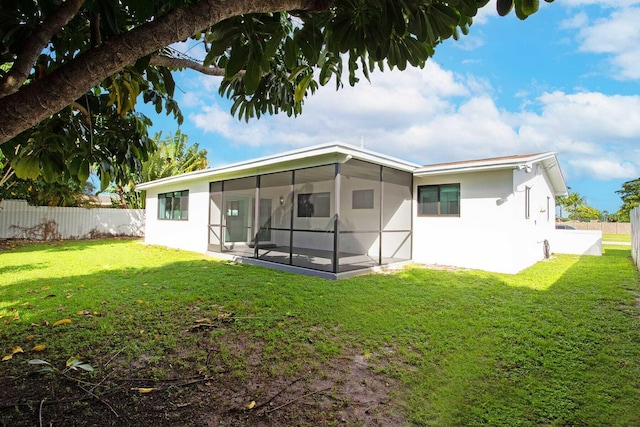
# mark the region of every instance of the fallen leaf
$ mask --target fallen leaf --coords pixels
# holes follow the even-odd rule
[[[72,323],[71,319],[62,319],[60,320],[59,320],[54,323],[53,323],[52,327],[55,327],[60,325]]]
[[[19,317],[19,312],[17,311],[16,310],[13,320],[18,320],[20,316]]]
[[[256,402],[255,401],[251,401],[247,406],[247,409],[252,409],[256,404]]]
[[[85,287],[85,285],[83,284],[81,284],[76,288],[81,289]]]
[[[209,318],[200,318],[202,319],[198,319],[197,318],[196,323],[212,323],[212,320]]]
[[[17,353],[22,353],[24,352],[22,348],[19,346],[14,346],[11,351],[11,353],[7,355],[2,358],[2,361],[6,361],[12,359],[13,355]]]
[[[69,292],[66,296],[67,299],[71,298],[73,295],[70,293]]]
[[[139,393],[149,393],[154,390],[156,389],[154,388],[132,388],[129,390],[134,391],[135,391]]]
[[[31,340],[35,338],[35,335],[29,335],[25,338],[30,341]]]
[[[42,290],[46,290],[50,289],[50,286],[45,286],[40,289]]]
[[[38,352],[43,351],[46,347],[47,346],[41,345],[37,345],[32,348],[32,351]]]
[[[76,314],[81,315],[89,315],[92,313],[88,310],[81,310],[76,313]]]
[[[139,299],[135,301],[138,305],[139,304],[143,303],[143,300]]]

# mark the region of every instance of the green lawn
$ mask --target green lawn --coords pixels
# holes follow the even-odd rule
[[[225,360],[228,375],[247,380],[252,354],[259,353],[261,363],[270,374],[296,376],[314,366],[337,363],[348,354],[363,354],[372,369],[388,377],[396,389],[390,403],[401,410],[410,424],[432,426],[545,426],[560,425],[625,426],[640,425],[640,310],[639,275],[631,263],[628,248],[607,248],[603,257],[558,256],[512,276],[473,271],[447,271],[411,268],[389,275],[369,275],[335,282],[294,275],[247,265],[220,262],[191,253],[146,246],[134,241],[107,240],[31,245],[0,253],[0,342],[6,355],[17,345],[26,351],[0,364],[0,377],[27,371],[26,359],[38,358],[62,365],[71,355],[82,355],[100,370],[113,363],[133,363],[144,356],[149,370],[143,375],[161,380],[168,374],[166,361],[204,373],[212,367],[196,336],[184,332],[201,320],[215,321],[229,315],[236,320],[226,329],[211,329],[211,338],[224,343],[215,356]],[[251,351],[234,353],[229,336],[248,339]],[[71,323],[51,327],[60,319],[71,319]],[[36,344],[47,348],[37,353],[31,350]]]
[[[602,239],[603,237],[603,242],[626,242],[630,243],[631,241],[631,235],[629,234],[603,234]]]

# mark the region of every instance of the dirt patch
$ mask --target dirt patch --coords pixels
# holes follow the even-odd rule
[[[22,372],[4,373],[0,376],[0,425],[23,426],[45,425],[104,426],[150,425],[157,426],[191,425],[204,426],[279,426],[294,425],[397,426],[406,424],[397,401],[392,398],[398,387],[396,381],[374,371],[383,364],[384,357],[368,356],[349,351],[325,363],[319,363],[315,360],[296,360],[280,362],[275,373],[271,355],[266,355],[261,343],[251,339],[245,332],[226,333],[212,338],[204,332],[195,347],[176,350],[174,354],[161,360],[144,355],[130,362],[123,355],[91,361],[98,369],[94,373],[70,372],[69,377],[31,372],[25,365]]]

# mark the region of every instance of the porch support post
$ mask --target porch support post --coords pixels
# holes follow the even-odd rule
[[[334,205],[335,209],[334,220],[334,234],[333,257],[333,273],[336,274],[339,272],[339,255],[340,247],[339,243],[340,231],[339,227],[340,211],[340,203],[341,181],[341,163],[335,163],[334,186]]]
[[[257,175],[256,178],[255,189],[254,212],[254,258],[258,258],[259,254],[259,243],[260,221],[259,217],[260,211],[259,209],[260,205],[260,175]]]
[[[383,235],[384,213],[384,187],[383,174],[384,166],[380,165],[379,178],[380,203],[379,222],[379,260],[378,265],[382,265],[383,261]]]
[[[293,265],[293,238],[294,220],[295,196],[294,192],[295,184],[295,170],[291,170],[290,201],[290,219],[289,242],[289,265]]]
[[[222,181],[221,188],[221,196],[220,219],[219,223],[220,225],[220,252],[223,253],[224,251],[224,226],[227,224],[224,224],[224,219],[226,218],[225,211],[225,182],[227,181]]]

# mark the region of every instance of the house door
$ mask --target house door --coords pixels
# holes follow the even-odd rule
[[[226,234],[225,242],[247,242],[247,201],[242,199],[235,200],[226,200]]]

